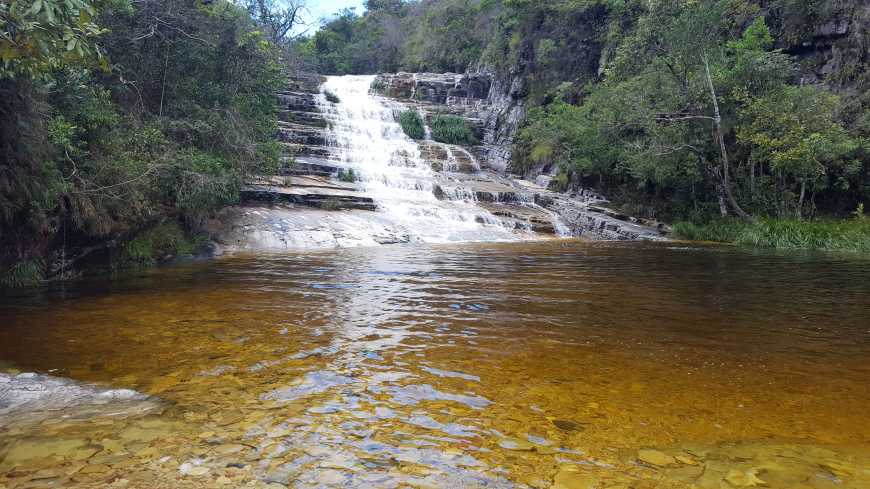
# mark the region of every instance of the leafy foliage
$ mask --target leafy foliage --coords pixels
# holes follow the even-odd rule
[[[347,182],[352,183],[357,181],[357,176],[353,169],[340,169],[337,177],[339,181]]]
[[[450,144],[463,145],[468,145],[475,144],[477,141],[466,120],[460,117],[452,116],[439,115],[433,117],[430,122],[430,126],[432,131],[432,138],[437,141]]]
[[[833,201],[830,195],[868,191],[866,179],[867,138],[849,130],[839,118],[841,100],[821,88],[794,86],[795,60],[774,48],[774,39],[763,17],[755,17],[753,5],[729,1],[684,2],[672,0],[658,2],[656,8],[632,13],[633,22],[614,45],[612,59],[602,72],[602,82],[573,89],[558,85],[529,116],[515,146],[515,170],[558,167],[571,174],[574,183],[595,186],[619,202],[650,202],[649,213],[661,218],[707,220],[716,215],[746,208],[756,215],[800,218],[815,213],[817,199]],[[715,138],[717,117],[721,122],[722,144]],[[732,19],[747,19],[741,32]]]
[[[360,15],[353,9],[343,9],[310,37],[294,42],[294,51],[307,67],[325,74],[355,74],[404,71],[462,72],[478,62],[486,46],[498,2],[475,0],[423,0],[419,1],[381,0],[366,2],[366,11]]]
[[[324,90],[324,95],[327,101],[331,103],[340,103],[340,99],[334,92],[327,90],[325,92]]]
[[[107,31],[94,21],[97,11],[97,4],[88,0],[14,0],[0,4],[0,78],[12,78],[16,76],[39,77],[45,76],[52,70],[71,63],[103,61],[103,52],[95,43],[95,39]]]
[[[401,112],[398,117],[398,121],[404,132],[410,139],[421,140],[425,138],[425,128],[422,118],[417,110],[410,109]]]
[[[119,255],[113,264],[116,269],[125,269],[147,267],[168,256],[190,255],[197,245],[197,240],[190,238],[186,232],[177,223],[169,222],[160,224],[141,233],[124,245],[120,251]]]
[[[70,253],[108,239],[122,240],[167,218],[193,231],[211,211],[238,201],[240,185],[247,175],[273,172],[278,164],[278,146],[273,137],[277,123],[274,93],[283,84],[280,52],[246,11],[227,1],[208,2],[151,0],[130,4],[123,0],[18,0],[0,5],[3,27],[0,37],[0,191],[0,272],[33,259],[52,260],[52,250],[69,247]]]

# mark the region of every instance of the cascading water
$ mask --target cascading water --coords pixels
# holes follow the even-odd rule
[[[402,109],[399,104],[369,93],[374,76],[328,77],[317,103],[330,122],[329,141],[334,156],[358,176],[360,189],[377,203],[379,213],[393,225],[407,233],[412,240],[426,242],[485,241],[504,241],[536,238],[535,234],[517,231],[486,210],[466,200],[439,200],[433,192],[439,177],[421,157],[419,146],[404,134],[401,127],[395,120],[395,112]],[[328,91],[340,99],[337,103],[329,102],[325,95]]]

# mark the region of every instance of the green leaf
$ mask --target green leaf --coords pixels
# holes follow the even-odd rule
[[[43,5],[43,1],[41,0],[35,0],[34,4],[31,7],[27,12],[28,15],[35,15],[39,13],[42,9]]]

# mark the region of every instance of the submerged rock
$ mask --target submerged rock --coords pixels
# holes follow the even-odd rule
[[[578,471],[573,467],[564,468],[557,473],[554,479],[551,489],[596,489],[598,487],[598,479],[594,476],[590,474],[584,474]]]
[[[121,404],[130,409],[130,413],[140,413],[159,406],[156,402],[144,394],[128,389],[114,389],[94,384],[81,383],[68,379],[34,373],[23,373],[15,375],[0,372],[0,425],[7,424],[5,420],[14,418],[16,423],[24,422],[28,419],[36,419],[49,415],[51,411],[55,411],[79,407],[84,408],[112,404]],[[96,410],[91,414],[99,415],[101,410]]]
[[[637,458],[640,461],[649,465],[657,466],[661,467],[675,464],[677,460],[673,457],[660,451],[651,449],[643,449],[638,451]]]
[[[728,483],[735,487],[754,487],[766,485],[764,481],[759,478],[760,469],[755,468],[745,471],[733,469],[729,471],[725,478]]]

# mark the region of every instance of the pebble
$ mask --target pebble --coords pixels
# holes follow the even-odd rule
[[[649,449],[638,450],[637,459],[640,461],[647,464],[661,467],[675,464],[676,460],[671,456],[657,450]]]
[[[735,469],[731,469],[725,477],[725,481],[726,481],[733,486],[738,487],[754,487],[767,485],[764,481],[758,477],[759,469],[754,468],[746,471],[743,471]]]
[[[598,483],[598,479],[594,476],[590,474],[583,474],[579,472],[573,467],[569,468],[564,468],[557,473],[554,479],[551,489],[595,489]]]
[[[107,465],[101,464],[89,464],[82,468],[79,472],[81,474],[101,474],[109,472],[112,468]]]
[[[188,475],[194,476],[197,477],[202,476],[207,474],[210,470],[208,467],[199,466],[191,468],[187,471]]]
[[[693,466],[698,465],[697,461],[689,457],[683,455],[679,455],[675,457],[676,461],[682,464],[687,465]]]

